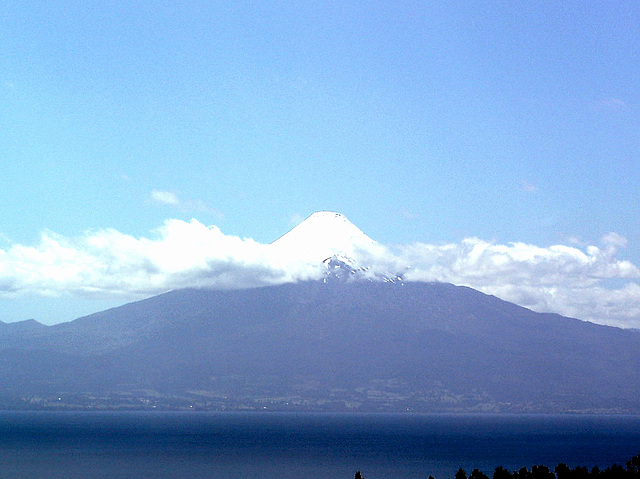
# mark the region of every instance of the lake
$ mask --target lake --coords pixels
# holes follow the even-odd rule
[[[511,470],[543,463],[552,468],[562,461],[570,466],[607,467],[615,463],[622,464],[640,452],[640,416],[560,415],[421,415],[354,414],[157,412],[0,412],[0,478],[137,478],[286,479],[303,477],[307,479],[353,479],[356,470],[361,470],[365,479],[425,479],[430,475],[443,479],[452,477],[460,466],[469,473],[476,467],[491,476],[495,467],[501,465]]]

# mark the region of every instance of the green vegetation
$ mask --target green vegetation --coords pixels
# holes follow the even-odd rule
[[[626,462],[626,468],[622,466],[615,464],[601,471],[597,466],[591,469],[581,466],[576,467],[572,469],[563,463],[558,464],[552,472],[549,467],[534,465],[529,471],[525,466],[517,471],[510,471],[501,466],[497,467],[493,474],[492,479],[640,479],[640,455],[638,455]],[[477,469],[474,469],[469,476],[461,467],[455,474],[454,479],[490,479],[489,476]],[[355,475],[355,479],[364,479],[359,470]],[[428,479],[434,479],[432,475]]]

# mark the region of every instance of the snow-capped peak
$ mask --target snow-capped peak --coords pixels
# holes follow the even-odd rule
[[[299,261],[319,267],[318,271],[322,271],[325,278],[339,279],[356,278],[363,279],[398,280],[398,274],[385,271],[378,271],[373,265],[377,258],[385,256],[385,247],[376,242],[354,225],[343,214],[327,211],[320,211],[313,214],[269,246],[281,257],[294,262]]]
[[[327,211],[320,211],[313,214],[287,233],[272,243],[272,247],[293,256],[302,257],[308,260],[319,263],[335,255],[342,255],[353,259],[357,254],[358,250],[367,249],[378,244],[354,225],[343,214]]]

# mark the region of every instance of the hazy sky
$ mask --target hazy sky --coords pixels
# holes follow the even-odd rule
[[[413,263],[418,277],[466,284],[538,310],[550,310],[603,322],[640,327],[640,10],[634,1],[468,2],[117,2],[21,2],[8,0],[0,10],[0,321],[34,318],[49,324],[212,277],[212,284],[267,277],[273,265],[263,257],[261,245],[269,243],[316,210],[339,210],[377,242],[394,247],[395,255]]]

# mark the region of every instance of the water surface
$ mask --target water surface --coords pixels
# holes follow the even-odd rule
[[[614,463],[621,464],[640,452],[640,416],[506,415],[428,415],[260,413],[136,412],[0,412],[0,478],[132,478],[291,479],[295,478],[352,479],[356,470],[361,470],[366,479],[424,479],[430,475],[440,479],[451,477],[460,466],[469,471],[477,467],[491,476],[495,467],[501,465],[512,470],[543,464],[553,467],[562,461],[571,466],[608,467]]]

